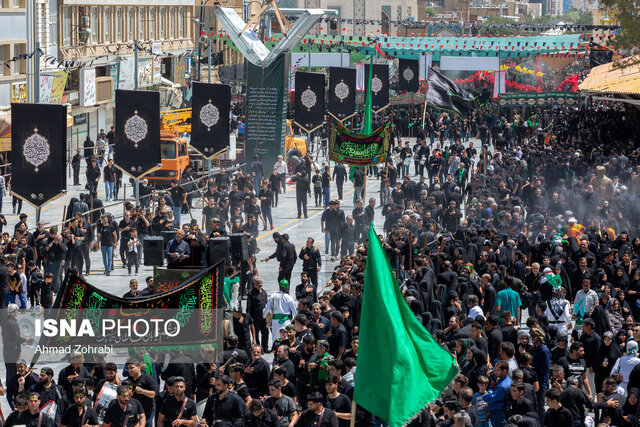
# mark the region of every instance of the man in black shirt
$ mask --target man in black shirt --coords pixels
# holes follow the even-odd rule
[[[573,426],[573,418],[568,409],[564,408],[560,402],[560,393],[554,389],[550,389],[545,392],[546,403],[549,408],[546,412],[544,419],[544,426],[552,427],[561,426]]]
[[[319,249],[314,246],[314,239],[311,237],[307,237],[306,244],[301,250],[298,257],[303,261],[302,271],[306,272],[312,284],[313,284],[314,292],[313,303],[317,300],[318,273],[320,272],[322,263]]]
[[[230,426],[239,427],[243,426],[243,419],[247,411],[246,403],[235,393],[229,391],[229,387],[231,380],[227,375],[223,375],[215,380],[215,386],[216,393],[208,398],[204,410],[201,423],[205,423],[210,426],[214,426],[219,422],[226,422],[225,424]]]
[[[120,246],[119,251],[120,257],[122,261],[122,267],[127,269],[127,262],[126,258],[128,250],[128,244],[131,236],[130,231],[136,229],[135,221],[132,221],[130,211],[125,210],[123,217],[118,226],[120,234]]]
[[[330,321],[332,328],[327,334],[327,338],[329,342],[329,353],[334,357],[339,359],[346,348],[348,340],[348,334],[342,322],[342,314],[338,311],[334,311],[330,313]]]
[[[182,187],[178,185],[178,179],[171,179],[171,188],[169,191],[173,205],[173,212],[178,226],[181,226],[182,205],[187,203],[187,193]]]
[[[533,402],[524,397],[525,389],[525,384],[521,382],[513,383],[510,388],[511,402],[511,408],[506,412],[507,418],[513,415],[524,415],[530,412],[533,412],[534,410]]]
[[[97,227],[97,249],[100,249],[102,253],[103,262],[105,270],[105,275],[109,276],[113,265],[113,250],[118,241],[116,231],[110,222],[108,216],[102,214],[101,223]]]
[[[174,378],[173,395],[163,401],[157,423],[157,427],[170,427],[174,425],[175,421],[180,420],[180,425],[190,427],[195,427],[197,420],[197,414],[195,402],[185,395],[185,380],[181,377]]]
[[[141,405],[143,408],[145,416],[147,420],[153,420],[155,417],[155,398],[158,391],[158,386],[154,378],[147,374],[141,372],[140,363],[138,360],[129,360],[126,364],[130,379],[132,380],[133,384],[132,394]]]
[[[259,399],[252,399],[248,406],[249,411],[244,418],[244,426],[249,427],[279,427],[280,425],[277,414],[273,411],[264,407],[262,403]]]
[[[64,413],[60,426],[61,427],[76,427],[95,426],[99,425],[98,415],[86,398],[87,396],[87,392],[85,388],[80,388],[74,392],[73,397],[75,404],[70,406]]]
[[[351,411],[352,406],[351,403],[351,399],[344,394],[338,392],[338,387],[340,380],[337,375],[328,375],[325,381],[325,387],[327,394],[328,403],[326,407],[331,409],[335,412],[338,419],[338,427],[347,427],[350,425]]]
[[[27,427],[54,427],[55,425],[54,420],[48,415],[40,412],[41,402],[41,398],[38,392],[30,392],[28,395],[28,409],[20,413],[16,418],[14,425],[23,425]]]
[[[309,409],[304,411],[295,425],[299,427],[313,426],[322,427],[338,427],[338,419],[335,412],[331,409],[323,407],[323,396],[318,392],[313,392],[307,397]]]
[[[67,393],[71,391],[72,387],[72,380],[77,377],[83,378],[85,381],[91,379],[92,377],[89,371],[83,366],[84,362],[84,357],[81,353],[75,352],[70,355],[70,364],[60,371],[58,378],[58,384],[65,389]]]
[[[255,341],[262,344],[263,351],[268,351],[269,345],[269,330],[266,324],[266,321],[262,315],[265,306],[267,302],[268,296],[267,292],[263,288],[263,282],[260,277],[256,277],[253,279],[254,285],[253,289],[249,293],[247,299],[247,312],[254,321],[254,326],[256,334]]]
[[[329,172],[329,166],[325,166],[322,175],[322,179],[323,201],[323,206],[325,209],[329,206],[330,196],[330,188],[331,176]]]
[[[143,407],[139,401],[132,397],[131,389],[129,385],[121,384],[117,389],[117,398],[110,402],[106,411],[102,427],[132,427],[143,427],[146,423],[146,419]]]
[[[80,153],[80,148],[76,149],[76,153],[72,159],[71,163],[73,171],[73,185],[80,185],[79,178],[80,169],[81,163],[81,159],[82,157]]]
[[[66,401],[64,389],[53,381],[53,377],[54,373],[52,368],[46,367],[41,369],[39,376],[39,383],[34,385],[29,389],[29,393],[34,392],[38,393],[42,401],[47,402],[52,401],[56,403],[57,407],[55,422],[56,424],[60,423],[62,415],[66,407]]]
[[[562,366],[565,374],[565,379],[574,376],[578,379],[578,387],[581,388],[584,386],[586,392],[592,399],[592,392],[589,380],[587,374],[586,364],[584,360],[584,345],[580,342],[573,342],[570,347],[570,352],[569,356],[561,358],[558,362],[558,365]]]

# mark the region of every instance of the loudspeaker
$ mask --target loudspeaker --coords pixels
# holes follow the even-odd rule
[[[245,261],[249,259],[249,250],[247,236],[245,233],[234,233],[230,234],[231,244],[231,252],[232,258],[234,262],[238,262]]]
[[[161,232],[161,233],[164,240],[165,246],[167,245],[169,241],[175,239],[176,234],[176,230],[165,230]]]
[[[164,259],[164,254],[165,242],[163,237],[157,236],[149,236],[144,238],[143,243],[144,265],[147,266],[162,266]]]
[[[210,238],[209,243],[209,265],[213,265],[221,260],[225,260],[228,264],[230,260],[230,239],[226,235],[221,237],[214,237]]]

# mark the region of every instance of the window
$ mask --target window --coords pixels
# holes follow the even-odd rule
[[[70,7],[63,7],[63,46],[71,46],[71,12]]]
[[[178,36],[179,38],[183,38],[185,37],[184,30],[184,13],[182,8],[178,8]]]
[[[96,7],[91,7],[91,36],[90,43],[93,44],[97,44],[99,43],[98,34],[98,8]]]
[[[175,37],[175,9],[176,8],[172,7],[169,10],[169,29],[168,33],[169,35],[169,39],[174,39]]]
[[[160,144],[161,159],[175,159],[176,157],[176,142],[174,141],[161,141]]]
[[[121,7],[117,7],[115,10],[116,14],[116,41],[121,43],[122,39],[122,28],[123,24],[122,9]]]
[[[155,8],[151,7],[149,11],[149,38],[150,40],[154,40],[155,34]]]
[[[146,19],[145,8],[141,7],[140,9],[139,7],[139,24],[138,22],[139,28],[139,32],[138,39],[140,40],[144,40],[146,39],[145,34],[145,23]]]
[[[165,37],[166,17],[166,8],[164,7],[160,7],[159,12],[159,39],[164,41]]]
[[[5,48],[9,47],[7,45],[0,45],[0,64],[5,62],[5,53]],[[0,70],[0,76],[9,75],[10,71],[7,67],[3,66]]]
[[[127,40],[130,41],[134,40],[134,9],[133,7],[129,7],[127,8],[128,16],[127,23],[128,31],[128,35]]]
[[[104,37],[104,42],[106,43],[110,43],[111,41],[111,10],[109,7],[105,7],[104,10],[104,29],[103,33]]]

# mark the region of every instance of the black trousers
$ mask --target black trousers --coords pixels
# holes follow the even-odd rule
[[[314,195],[315,205],[318,206],[322,204],[322,188],[320,187],[314,187]]]
[[[340,237],[338,232],[331,231],[330,235],[331,245],[331,256],[335,257],[338,256],[339,252],[340,244]]]
[[[313,295],[313,301],[310,301],[313,303],[317,301],[317,294],[318,278],[318,274],[317,269],[303,269],[303,271],[307,273],[308,276],[314,290]]]
[[[336,185],[339,199],[342,200],[343,196],[343,186],[344,182],[342,182],[336,181]]]
[[[267,326],[265,319],[260,316],[258,318],[254,318],[254,325],[256,333],[255,341],[261,345],[263,349],[270,349],[269,336],[269,329]]]
[[[300,217],[303,213],[306,218],[307,216],[307,193],[303,193],[305,194],[296,194],[296,198],[297,206],[298,217]]]
[[[78,185],[80,184],[79,177],[80,169],[80,165],[76,166],[73,167],[73,179],[74,185]]]

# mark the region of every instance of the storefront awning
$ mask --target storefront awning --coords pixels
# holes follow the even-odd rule
[[[613,62],[595,67],[594,67],[589,74],[579,86],[580,91],[605,94],[636,95],[640,95],[640,54],[622,61]]]

